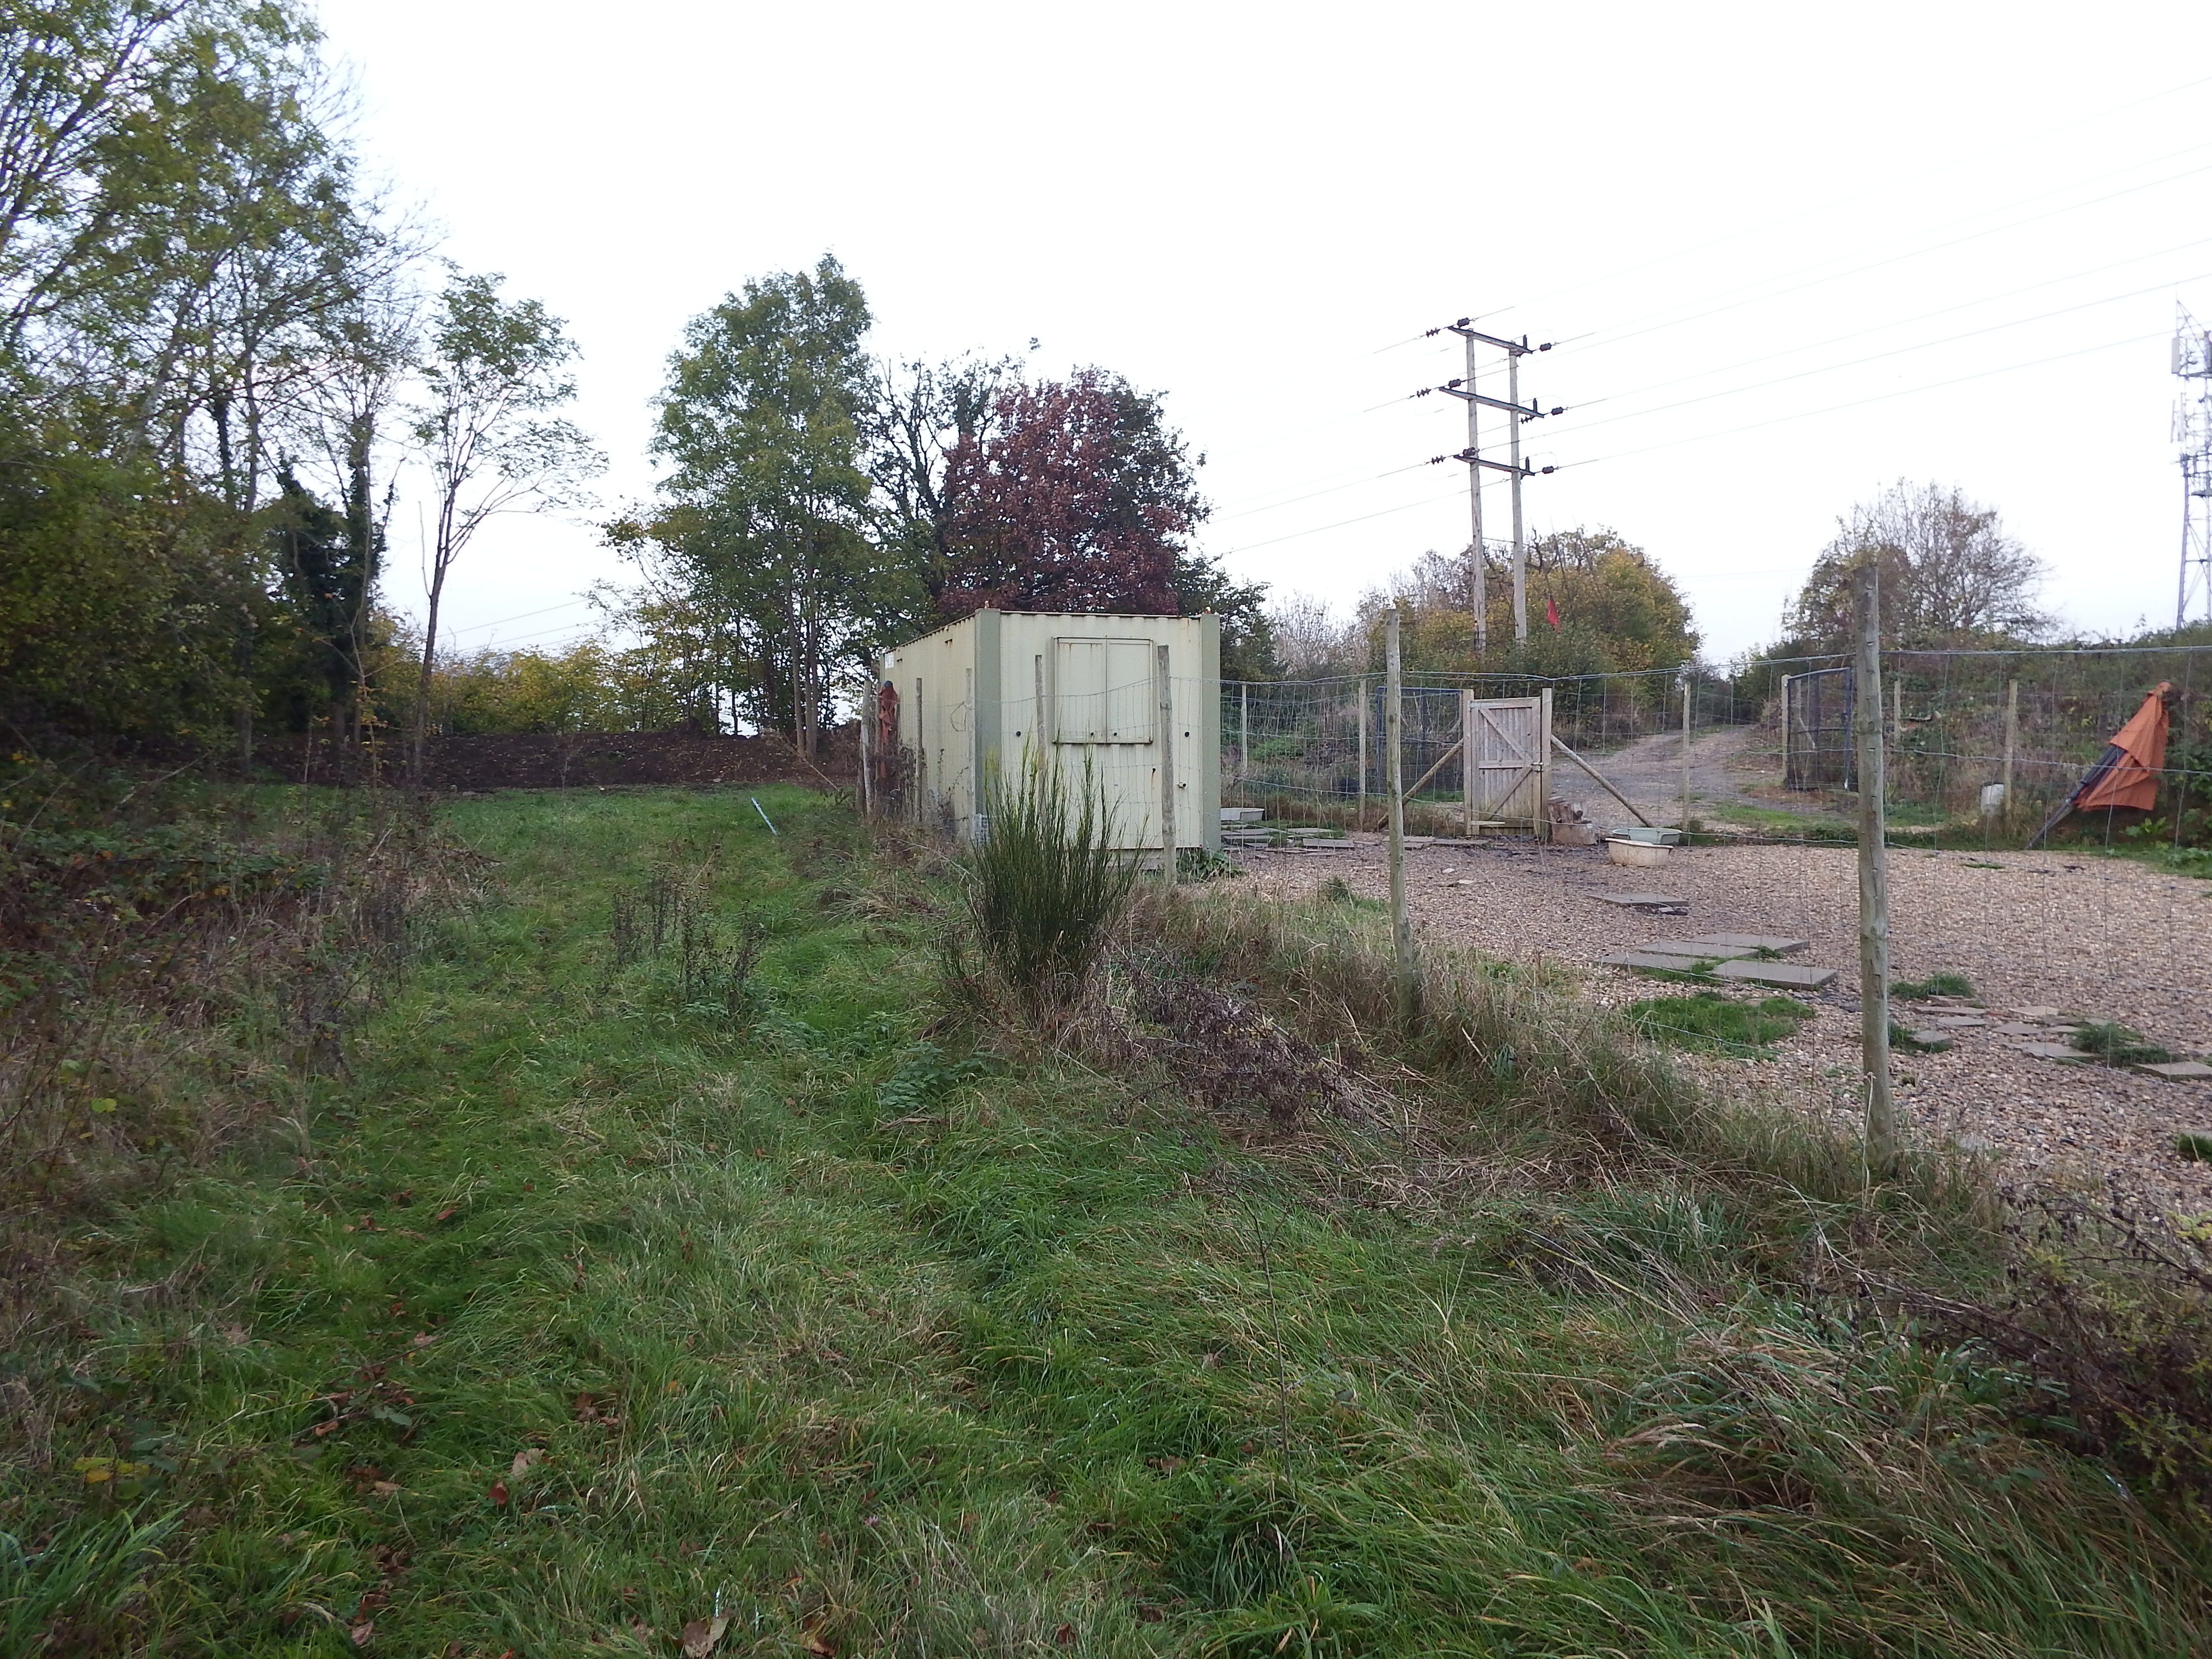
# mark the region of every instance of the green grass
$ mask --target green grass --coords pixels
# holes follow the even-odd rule
[[[2175,1053],[2147,1040],[2142,1034],[2119,1023],[2091,1021],[2080,1025],[2070,1040],[2072,1046],[2086,1054],[2094,1054],[2112,1066],[2166,1063],[2179,1058]]]
[[[1629,1005],[1621,1012],[1646,1034],[1670,1045],[1741,1055],[1765,1054],[1770,1044],[1793,1035],[1813,1012],[1807,1005],[1788,997],[1770,997],[1756,1000],[1729,996],[1718,992],[1703,991],[1686,995],[1650,998]]]
[[[1891,995],[1903,1000],[1914,1000],[1939,997],[1969,999],[1978,994],[1972,983],[1963,974],[1942,969],[1917,981],[1893,981],[1891,987]]]
[[[933,931],[957,899],[924,877],[857,860],[854,826],[812,796],[775,790],[774,842],[738,794],[509,795],[454,804],[449,824],[491,862],[495,896],[442,923],[306,1118],[262,1150],[70,1226],[73,1321],[6,1358],[11,1397],[33,1401],[0,1483],[0,1626],[13,1653],[58,1630],[66,1650],[274,1656],[372,1654],[673,1655],[684,1624],[722,1612],[721,1655],[2167,1655],[2212,1644],[2204,1537],[2053,1442],[2027,1437],[2006,1376],[1805,1302],[1784,1267],[1859,1233],[1936,1224],[1867,1209],[1752,1144],[1540,977],[1437,961],[1427,1030],[1386,1040],[1427,1109],[1464,1126],[1440,1167],[1466,1190],[1413,1181],[1396,1130],[1318,1124],[1286,1140],[1194,1111],[1167,1080],[1032,1045],[981,1052],[940,998]],[[1231,890],[1161,923],[1158,950],[1206,952],[1343,1054],[1387,1039],[1364,998],[1376,919],[1346,903],[1273,915]],[[616,907],[672,869],[718,938],[762,940],[743,999],[706,994],[679,953],[611,949]],[[80,1457],[146,1462],[137,1496],[83,1480]]]

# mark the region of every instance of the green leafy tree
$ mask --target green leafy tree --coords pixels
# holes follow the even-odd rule
[[[934,609],[951,579],[953,526],[946,471],[953,454],[977,441],[990,427],[999,393],[1021,375],[1016,358],[984,359],[971,356],[933,364],[918,361],[878,364],[865,426],[867,469],[876,490],[872,515],[877,542],[913,575]]]
[[[2039,561],[2002,528],[1998,511],[1970,500],[1958,488],[1899,482],[1839,519],[1838,533],[1823,551],[1784,621],[1791,655],[1845,652],[1855,647],[1853,580],[1863,562],[1871,557],[1880,565],[1881,623],[1885,642],[1894,648],[1968,647],[2031,641],[2049,633],[2052,621],[2034,602],[2044,573]]]
[[[1405,619],[1401,644],[1409,672],[1516,673],[1549,677],[1675,670],[1694,659],[1698,642],[1686,596],[1648,555],[1610,530],[1577,528],[1538,538],[1530,547],[1527,577],[1532,625],[1526,643],[1513,642],[1509,585],[1495,578],[1489,585],[1491,651],[1477,659],[1465,560],[1428,553],[1395,580],[1395,592]],[[1380,619],[1392,593],[1374,589],[1360,603],[1361,631],[1370,639],[1369,668],[1380,663]]]
[[[558,319],[537,300],[507,301],[499,296],[500,276],[456,276],[441,297],[428,331],[429,354],[421,371],[428,396],[415,410],[411,430],[435,481],[436,505],[427,611],[410,744],[410,776],[421,781],[442,592],[451,568],[484,523],[501,513],[554,510],[588,501],[586,483],[605,466],[599,452],[574,423],[551,412],[572,400],[576,388],[567,367],[577,353]]]
[[[755,720],[787,732],[801,752],[811,756],[839,682],[854,678],[868,652],[921,608],[911,546],[871,538],[872,481],[867,468],[867,432],[879,424],[874,374],[860,347],[871,320],[863,290],[831,257],[810,270],[757,278],[687,325],[682,348],[672,356],[653,448],[669,466],[662,509],[623,535],[666,584],[732,619],[750,676],[744,697]]]
[[[51,481],[13,501],[6,535],[9,583],[25,597],[8,622],[41,617],[40,639],[17,638],[0,699],[79,734],[208,735],[208,697],[231,697],[241,752],[250,755],[255,696],[295,672],[298,636],[317,631],[268,532],[292,511],[266,488],[288,454],[301,469],[347,450],[318,442],[333,389],[359,352],[345,325],[375,289],[396,294],[413,244],[384,227],[331,121],[340,109],[318,59],[313,22],[282,0],[52,0],[0,9],[0,416],[16,478]],[[342,486],[343,463],[315,492],[347,499],[352,562],[374,567],[368,462],[376,445],[373,417],[349,441],[357,490]],[[52,665],[107,663],[116,641],[153,635],[131,670],[62,690]]]

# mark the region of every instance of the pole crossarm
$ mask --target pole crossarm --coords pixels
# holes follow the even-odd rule
[[[1493,346],[1517,356],[1536,351],[1549,351],[1553,343],[1548,342],[1532,347],[1525,337],[1517,341],[1487,335],[1466,325],[1468,319],[1462,319],[1457,323],[1445,326],[1447,331],[1468,338]]]
[[[1523,462],[1517,465],[1482,457],[1471,451],[1462,451],[1452,454],[1432,457],[1431,465],[1448,460],[1455,460],[1523,477],[1547,475],[1554,471],[1553,466],[1533,467]]]
[[[1566,412],[1565,406],[1557,406],[1547,412],[1533,401],[1526,407],[1463,389],[1462,382],[1453,381],[1437,386],[1433,390],[1490,408],[1529,419],[1544,418],[1547,414],[1558,415]]]

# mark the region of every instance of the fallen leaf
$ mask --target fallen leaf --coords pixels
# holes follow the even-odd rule
[[[535,1447],[528,1447],[517,1453],[512,1462],[509,1478],[520,1481],[532,1467],[544,1461],[545,1455],[542,1449]],[[1164,815],[1161,822],[1165,823]]]
[[[447,1206],[436,1212],[433,1218],[434,1223],[444,1223],[450,1220],[459,1213],[458,1206]],[[1164,816],[1163,823],[1165,820]]]
[[[1075,1632],[1072,1625],[1064,1623],[1054,1630],[1053,1639],[1056,1646],[1071,1646],[1075,1639]],[[1161,817],[1164,827],[1166,820],[1164,812]]]
[[[411,1346],[417,1349],[426,1347],[436,1340],[435,1334],[427,1332],[422,1332],[416,1334],[411,1340]],[[1164,813],[1162,820],[1164,826],[1166,821]]]
[[[683,1627],[681,1644],[684,1659],[707,1659],[714,1651],[726,1629],[728,1621],[726,1616],[717,1614],[712,1618],[690,1621]]]
[[[508,1503],[510,1494],[506,1480],[495,1480],[489,1487],[488,1495],[491,1502],[497,1506],[504,1506]]]
[[[351,1626],[349,1633],[352,1645],[356,1648],[366,1648],[373,1639],[374,1632],[374,1620],[362,1620]],[[1161,822],[1165,823],[1164,815]]]
[[[804,1635],[802,1645],[805,1651],[825,1659],[834,1659],[836,1649],[816,1632],[809,1631]]]
[[[399,1493],[402,1489],[397,1483],[388,1480],[379,1480],[372,1484],[369,1489],[374,1495],[384,1498],[392,1497]],[[1164,813],[1162,820],[1164,825],[1166,820]]]

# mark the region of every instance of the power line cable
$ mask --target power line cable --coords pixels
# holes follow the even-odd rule
[[[1552,470],[1558,471],[1603,464],[1684,444],[1710,441],[1969,382],[2103,351],[2167,337],[2166,330],[2002,366],[1946,380],[1768,418],[1717,432],[1675,439],[1577,460],[1557,462]],[[1449,495],[1428,496],[1354,517],[1286,533],[1225,550],[1218,556],[1225,558],[1309,536],[1448,501],[1461,501],[1464,496],[1456,490]]]
[[[1991,295],[1982,296],[1771,353],[1597,398],[1579,399],[1574,408],[1583,410],[1791,356],[1884,331],[1978,306],[1996,302],[2094,275],[2212,244],[2212,238],[2205,238],[2124,258]]]
[[[508,622],[526,619],[592,602],[587,595],[558,605],[483,623],[446,630],[450,635],[458,635],[484,630],[503,625]]]
[[[1212,514],[1210,522],[1218,522],[1275,511],[1285,507],[1425,467],[1431,463],[1422,461],[1334,484],[1269,505]]]
[[[1681,248],[1493,309],[1488,315],[1495,316],[1540,304],[1699,252],[1706,252],[1870,197],[1894,195],[1901,184],[1918,182],[2016,146],[2009,140],[1942,161],[1903,180],[1887,176],[1880,185],[1826,199],[1785,215],[1771,216],[1717,238]],[[2165,99],[2212,84],[2212,77],[2202,77],[2087,115],[2057,127],[2042,129],[2039,136],[2054,137]]]
[[[2106,350],[2168,338],[2172,330],[2165,328],[2153,334],[2141,335],[1938,381],[1763,420],[1717,432],[1672,440],[1575,461],[1555,463],[1557,471],[1593,465],[1688,443],[1708,441],[1724,437],[1966,383]]]
[[[1463,492],[1455,490],[1448,495],[1425,498],[1327,525],[1318,526],[1225,550],[1217,556],[1227,558],[1286,541],[1409,510],[1440,501],[1461,501],[1464,499]]]
[[[1807,369],[1744,386],[1729,388],[1648,408],[1606,416],[1571,427],[1567,437],[1606,424],[1646,416],[1814,376],[1881,362],[1891,357],[1942,346],[2018,326],[2023,326],[2169,289],[2178,283],[2202,281],[2212,276],[2211,270],[2080,304],[1894,349]]]
[[[1579,347],[1581,352],[1601,349],[1656,331],[1707,319],[1748,305],[1773,300],[1996,234],[2212,172],[2212,163],[2076,203],[1995,225],[1818,276],[1791,287],[1752,294],[1767,283],[1784,281],[1833,262],[1823,261],[1795,269],[1723,293],[1749,295],[1745,298],[1678,316],[1669,316],[1669,308],[1647,313],[1620,326],[1622,331],[1596,331],[1600,337],[1594,344]],[[2061,192],[2045,192],[1991,211],[2005,211]],[[1641,327],[1632,325],[1656,318],[1666,318]],[[2212,146],[2190,146],[2193,151]]]

